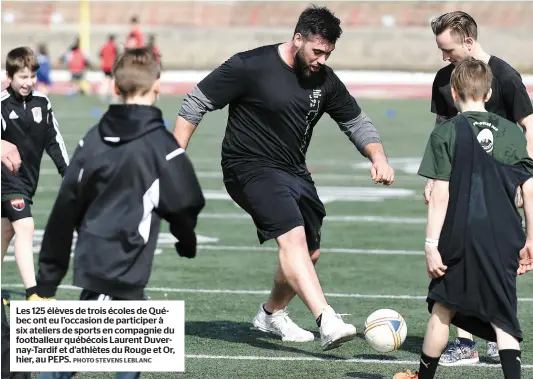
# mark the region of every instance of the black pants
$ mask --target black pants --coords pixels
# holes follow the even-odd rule
[[[114,298],[104,294],[100,294],[84,289],[80,295],[80,300],[99,301],[120,300],[124,299]],[[77,373],[71,372],[43,372],[39,375],[38,379],[70,379]],[[139,372],[116,372],[116,379],[138,379],[141,377]]]

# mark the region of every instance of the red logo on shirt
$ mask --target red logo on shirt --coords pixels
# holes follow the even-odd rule
[[[14,210],[18,211],[22,211],[25,207],[25,203],[24,199],[20,198],[15,198],[10,201],[12,206]]]

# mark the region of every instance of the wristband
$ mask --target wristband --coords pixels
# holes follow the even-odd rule
[[[426,238],[425,243],[426,245],[438,247],[439,240],[437,239]]]

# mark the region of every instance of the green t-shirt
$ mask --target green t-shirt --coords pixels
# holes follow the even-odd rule
[[[469,122],[481,145],[485,151],[499,161],[505,164],[515,164],[523,160],[529,171],[533,173],[533,161],[528,156],[526,139],[521,128],[517,125],[495,114],[487,112],[469,112],[461,113]],[[449,180],[451,176],[452,165],[455,147],[456,130],[455,125],[455,117],[435,126],[429,140],[418,173],[421,176],[432,179]]]

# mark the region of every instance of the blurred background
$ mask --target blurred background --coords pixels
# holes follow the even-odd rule
[[[301,1],[2,1],[2,45],[3,57],[9,49],[21,44],[47,43],[51,58],[59,57],[70,45],[75,37],[81,32],[83,48],[93,61],[97,61],[99,51],[110,33],[116,33],[118,44],[125,44],[132,26],[131,17],[137,17],[139,28],[147,40],[149,35],[155,35],[155,43],[161,51],[166,69],[212,69],[237,51],[290,39],[299,14],[310,3]],[[461,9],[471,14],[479,24],[479,40],[487,51],[506,60],[520,72],[533,74],[533,51],[531,40],[533,33],[533,2],[496,1],[345,1],[339,2],[323,1],[314,3],[330,7],[342,21],[344,33],[339,41],[337,51],[332,55],[330,64],[336,68],[350,69],[433,71],[444,65],[436,47],[429,23],[432,18],[446,12]]]

